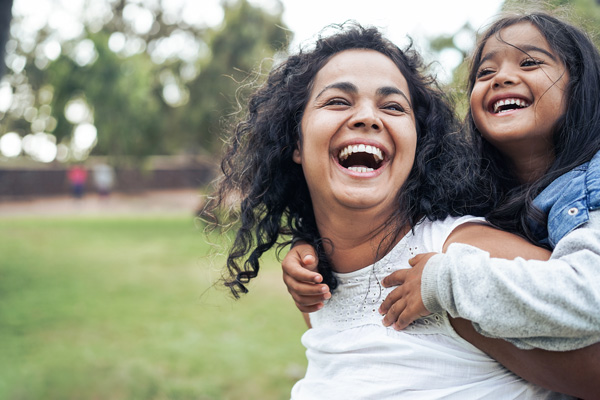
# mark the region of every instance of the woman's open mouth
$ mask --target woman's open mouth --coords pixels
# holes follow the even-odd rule
[[[371,145],[359,144],[354,144],[342,148],[338,154],[338,162],[343,167],[354,172],[359,172],[361,173],[374,171],[380,168],[384,159],[384,152],[379,148]]]

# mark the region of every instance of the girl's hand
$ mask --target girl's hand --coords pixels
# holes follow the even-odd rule
[[[399,330],[406,328],[410,323],[419,318],[431,314],[424,306],[421,295],[421,281],[422,273],[426,263],[435,253],[420,254],[409,260],[409,263],[413,268],[397,270],[382,280],[383,287],[389,287],[399,285],[387,297],[382,304],[379,310],[380,314],[385,316],[383,320],[383,325],[387,327],[394,324],[394,329]]]
[[[314,248],[305,242],[300,241],[291,249],[282,261],[283,279],[299,310],[305,313],[315,312],[324,306],[323,301],[331,297],[327,284],[321,284],[323,278],[317,271],[318,262]]]

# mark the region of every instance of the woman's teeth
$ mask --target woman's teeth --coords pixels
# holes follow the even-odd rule
[[[372,154],[376,162],[381,162],[383,159],[383,152],[378,148],[374,146],[362,144],[352,145],[347,146],[340,151],[339,156],[340,161],[346,160],[350,155],[358,153],[365,153]]]
[[[352,171],[362,173],[374,171],[374,169],[373,168],[361,167],[349,167],[347,169]]]
[[[379,148],[371,145],[361,144],[355,144],[353,145],[349,145],[340,150],[338,154],[338,161],[341,166],[351,171],[361,173],[372,172],[379,168],[384,158],[384,152]]]

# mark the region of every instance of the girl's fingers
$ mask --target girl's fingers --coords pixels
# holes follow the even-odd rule
[[[316,284],[312,282],[309,278],[302,278],[297,275],[293,276],[285,273],[285,270],[283,274],[283,280],[288,289],[291,294],[297,293],[300,295],[320,295],[329,294],[329,287],[325,284]]]
[[[285,259],[282,263],[282,267],[284,274],[284,276],[288,276],[300,282],[318,283],[322,282],[322,276],[318,272],[312,271],[295,262],[286,262]]]
[[[396,286],[400,285],[404,283],[406,279],[406,275],[408,271],[408,269],[402,269],[394,272],[389,275],[382,280],[382,285],[385,287],[389,287]]]
[[[392,319],[392,315],[388,316],[389,313],[392,306],[403,297],[403,292],[401,287],[398,287],[388,294],[386,298],[382,303],[379,309],[379,313],[386,316],[390,321],[390,325],[394,322],[395,318]]]
[[[398,318],[406,306],[406,303],[404,299],[400,299],[393,304],[392,304],[385,316],[383,320],[383,325],[387,327],[395,324]]]
[[[418,264],[425,258],[424,262],[428,261],[432,256],[436,254],[436,253],[431,252],[429,253],[425,253],[419,254],[412,258],[408,260],[410,266],[414,267]]]

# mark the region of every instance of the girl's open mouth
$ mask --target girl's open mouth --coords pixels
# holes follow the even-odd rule
[[[495,114],[499,114],[513,110],[525,108],[530,106],[529,102],[523,99],[515,98],[505,98],[507,99],[502,99],[495,102],[490,106],[490,111]]]

